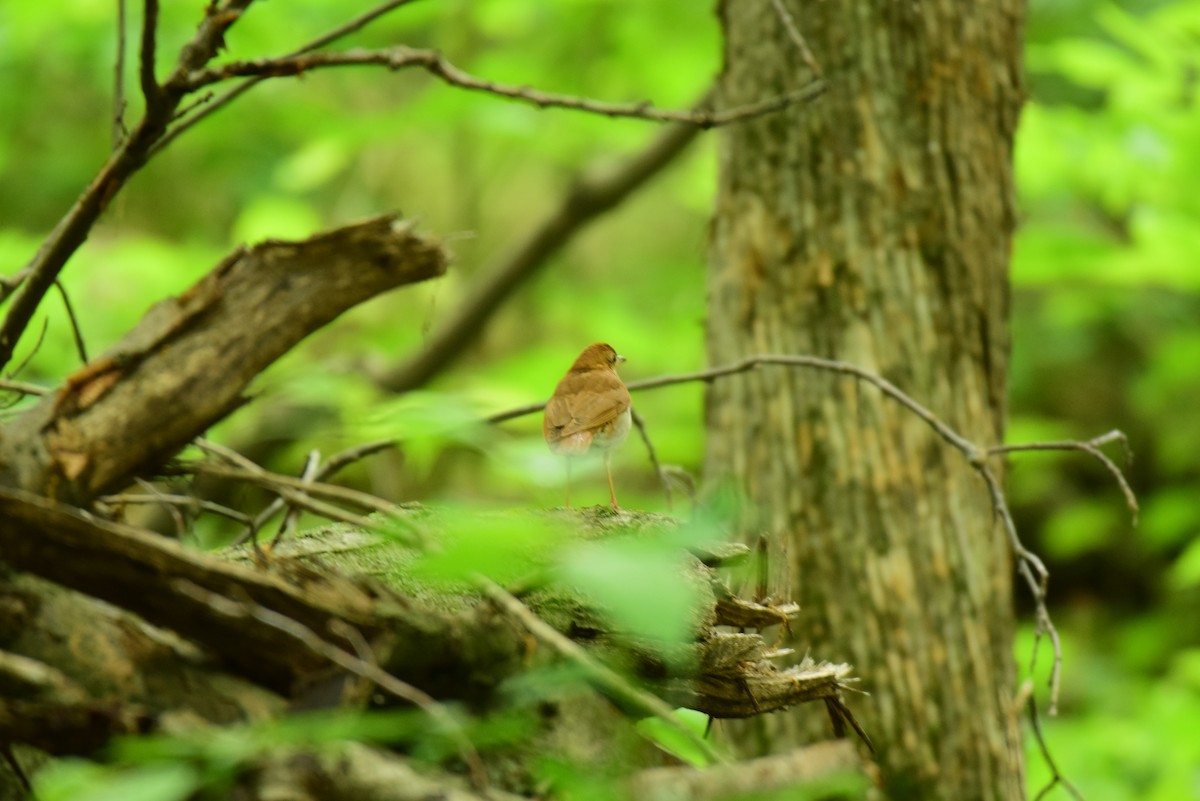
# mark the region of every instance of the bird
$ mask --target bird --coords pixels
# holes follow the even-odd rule
[[[626,360],[608,343],[593,343],[583,350],[557,385],[552,397],[546,404],[543,425],[543,435],[551,451],[565,456],[567,466],[566,507],[570,509],[570,476],[571,458],[595,450],[602,451],[610,490],[610,504],[613,509],[619,509],[611,472],[610,451],[625,440],[631,427],[631,397],[615,367]]]

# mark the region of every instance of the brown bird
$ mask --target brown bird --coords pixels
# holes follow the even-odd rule
[[[570,508],[570,474],[571,458],[597,448],[602,451],[609,485],[611,507],[618,509],[610,466],[610,450],[625,440],[631,426],[631,400],[628,390],[616,371],[617,365],[626,360],[606,343],[594,343],[583,351],[557,386],[545,409],[543,428],[544,437],[552,452],[566,456],[567,468],[566,506]]]

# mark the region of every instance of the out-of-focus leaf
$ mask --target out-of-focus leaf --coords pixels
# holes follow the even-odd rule
[[[1169,575],[1171,585],[1177,590],[1192,589],[1200,584],[1200,532],[1197,532],[1192,541],[1170,568]]]
[[[288,191],[299,192],[315,189],[325,184],[349,164],[351,155],[345,143],[333,138],[325,138],[308,142],[286,159],[280,163],[276,169],[276,182],[280,188]]]
[[[409,568],[413,575],[426,582],[454,585],[470,584],[476,574],[485,576],[502,585],[534,575],[549,565],[568,536],[559,522],[550,518],[539,518],[523,513],[511,516],[500,514],[483,515],[466,512],[461,514],[447,514],[442,523],[445,533],[438,541],[438,548],[422,554]]]
[[[1104,502],[1088,500],[1079,500],[1055,512],[1047,523],[1045,537],[1047,553],[1059,558],[1072,558],[1102,547],[1106,544],[1114,531],[1115,517],[1113,508]]]
[[[661,718],[651,717],[639,720],[635,727],[641,734],[660,748],[683,762],[698,767],[707,767],[710,763],[708,756],[695,743]],[[677,720],[685,725],[696,737],[704,738],[708,727],[709,718],[702,713],[693,710],[681,708],[674,711]]]
[[[290,197],[269,195],[260,195],[247,205],[238,218],[234,228],[234,237],[237,242],[251,244],[270,239],[303,239],[321,230],[321,218],[312,205]]]
[[[195,770],[183,763],[162,763],[115,769],[81,761],[59,761],[36,773],[34,781],[37,797],[42,801],[183,801],[199,786],[199,778]]]
[[[580,543],[568,549],[564,554],[560,570],[565,583],[583,592],[608,614],[618,628],[636,636],[663,643],[680,643],[690,641],[695,624],[695,611],[700,598],[697,586],[686,578],[683,557],[673,544],[644,539],[623,539],[604,542]]]

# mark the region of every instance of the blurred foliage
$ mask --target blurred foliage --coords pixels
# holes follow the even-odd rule
[[[343,69],[266,83],[181,137],[126,188],[63,275],[92,355],[114,343],[155,301],[183,291],[239,242],[298,235],[398,207],[449,239],[458,263],[445,280],[378,298],[315,336],[260,377],[255,401],[211,434],[280,471],[295,473],[311,448],[326,455],[376,437],[400,437],[401,448],[345,470],[340,479],[388,497],[486,506],[552,506],[561,502],[563,472],[540,443],[536,414],[492,430],[474,425],[476,416],[543,399],[583,345],[603,338],[628,357],[629,380],[702,366],[706,228],[715,181],[711,138],[702,139],[677,165],[573,242],[492,321],[470,354],[423,393],[387,399],[369,377],[410,354],[449,313],[475,277],[553,210],[577,175],[616,164],[656,134],[651,124],[538,109],[447,89],[422,74]],[[1051,594],[1068,644],[1062,717],[1044,721],[1062,770],[1097,798],[1197,798],[1196,755],[1187,722],[1200,719],[1200,458],[1200,245],[1200,0],[1035,0],[1030,7],[1028,58],[1031,91],[1015,149],[1021,223],[1015,244],[1010,441],[1090,437],[1116,427],[1128,432],[1134,459],[1107,448],[1126,469],[1142,505],[1137,528],[1106,471],[1081,454],[1020,454],[1011,459],[1010,491],[1024,536],[1051,564]],[[413,4],[345,40],[345,46],[437,46],[458,65],[490,78],[618,101],[650,98],[662,105],[685,106],[702,93],[720,67],[719,31],[708,4],[573,0],[554,3],[448,0]],[[115,36],[112,0],[64,0],[51,16],[35,3],[0,5],[0,72],[21,78],[0,85],[0,273],[22,267],[111,150]],[[287,9],[257,3],[230,35],[224,60],[285,52],[371,6],[308,1]],[[681,386],[636,396],[662,461],[698,472],[703,450],[700,386]],[[18,349],[23,379],[54,385],[79,364],[60,300],[52,294]],[[666,501],[635,437],[615,459],[618,492],[627,506],[666,511]],[[200,16],[200,4],[165,3],[158,71],[163,75]],[[147,773],[119,775],[166,798],[197,780],[193,768],[147,761]],[[605,500],[603,472],[594,464],[575,472],[574,498],[585,505]],[[606,592],[594,560],[627,556],[585,553],[564,556],[574,578]],[[475,570],[475,562],[454,557],[486,546],[463,541],[429,569]],[[136,119],[135,28],[130,28],[126,120]],[[1038,787],[1045,769],[1031,756],[1030,786]],[[226,536],[215,522],[200,535],[213,543]],[[515,553],[542,542],[533,535],[512,545]]]
[[[1050,592],[1064,639],[1063,700],[1059,717],[1041,719],[1058,766],[1090,801],[1101,799],[1200,799],[1200,754],[1194,729],[1200,713],[1196,666],[1200,637],[1200,421],[1191,399],[1200,396],[1200,192],[1200,1],[1096,3],[1091,1],[1033,3],[1027,59],[1032,91],[1017,140],[1016,170],[1022,220],[1014,251],[1013,353],[1009,441],[1090,437],[1117,427],[1128,433],[1132,458],[1116,445],[1105,449],[1124,469],[1141,503],[1137,524],[1106,471],[1084,454],[1022,454],[1011,460],[1010,489],[1019,523],[1052,572]],[[1031,752],[1027,771],[1032,790],[1042,787],[1050,775],[1044,762]],[[1017,662],[1027,665],[1032,644],[1028,633],[1017,643]],[[1048,651],[1044,645],[1039,661],[1047,669]]]

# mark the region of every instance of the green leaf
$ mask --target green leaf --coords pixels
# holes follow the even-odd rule
[[[269,239],[295,240],[307,238],[322,228],[320,216],[312,205],[289,197],[270,195],[260,195],[252,200],[239,215],[234,227],[234,238],[236,242],[252,244]]]
[[[1181,590],[1193,588],[1200,584],[1200,532],[1197,535],[1171,567],[1168,573],[1170,585],[1177,590]]]
[[[1056,512],[1047,523],[1045,532],[1047,553],[1062,559],[1072,558],[1104,547],[1109,541],[1114,530],[1114,511],[1108,503],[1094,501],[1079,501]]]
[[[695,611],[700,600],[700,592],[696,583],[686,576],[686,563],[673,543],[653,540],[620,540],[578,544],[566,553],[561,566],[562,577],[567,584],[580,590],[609,615],[616,626],[632,635],[663,643],[680,643],[690,641],[696,624]]]
[[[347,167],[351,158],[350,150],[344,142],[333,138],[323,138],[305,143],[276,167],[275,182],[282,189],[295,192],[312,190],[322,186]]]
[[[55,762],[37,774],[34,782],[37,798],[41,801],[183,801],[199,787],[199,777],[193,768],[183,763],[161,763],[123,768],[110,768],[83,761],[64,760]]]
[[[638,721],[635,727],[640,734],[663,750],[680,760],[696,767],[705,767],[712,763],[703,750],[691,739],[661,718],[651,717]],[[705,738],[709,720],[707,715],[691,709],[681,708],[674,711],[676,720],[688,728],[696,738]]]
[[[560,522],[546,518],[536,518],[526,514],[511,516],[500,514],[481,515],[465,513],[451,514],[443,522],[445,533],[439,540],[439,547],[421,555],[410,567],[411,574],[421,580],[438,584],[469,584],[476,574],[483,575],[502,585],[531,576],[547,565],[557,552],[567,535]]]

